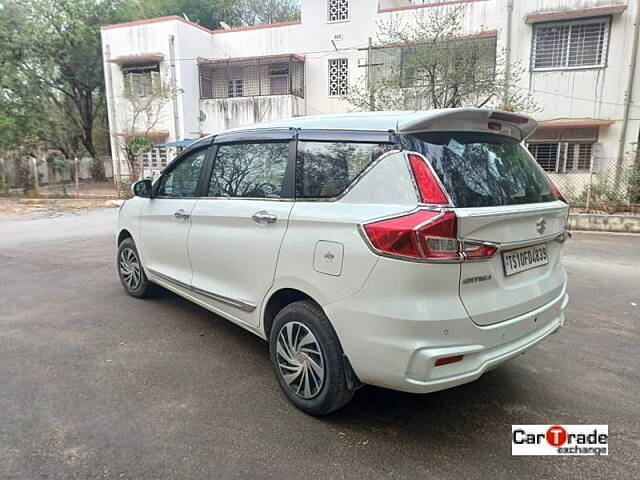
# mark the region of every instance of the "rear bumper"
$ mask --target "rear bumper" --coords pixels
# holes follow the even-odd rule
[[[559,296],[541,307],[526,314],[490,326],[478,326],[470,320],[463,308],[459,309],[460,317],[443,320],[427,320],[400,318],[384,314],[384,308],[373,315],[371,307],[377,300],[371,300],[362,304],[357,295],[338,303],[325,306],[325,310],[333,325],[358,378],[365,383],[407,392],[426,393],[445,389],[473,381],[480,377],[483,373],[524,352],[561,327],[564,322],[564,312],[568,299],[565,288]],[[435,367],[435,362],[438,358],[463,355],[463,361]],[[447,306],[450,312],[454,310],[449,302]]]

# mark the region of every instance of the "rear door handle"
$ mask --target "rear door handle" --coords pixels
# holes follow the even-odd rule
[[[174,213],[174,217],[178,220],[180,220],[180,221],[188,219],[190,215],[185,211],[182,209],[180,209]]]
[[[275,223],[277,219],[277,216],[273,214],[268,213],[268,212],[263,210],[263,211],[256,212],[252,217],[253,221],[257,223]]]

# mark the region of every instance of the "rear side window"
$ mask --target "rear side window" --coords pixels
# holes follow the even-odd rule
[[[214,163],[207,196],[214,197],[277,198],[281,196],[288,157],[288,143],[244,143],[238,144],[219,145]]]
[[[522,145],[515,139],[495,134],[460,132],[432,132],[403,136],[403,144],[409,150],[416,151],[424,155],[429,161],[445,187],[454,205],[458,207],[476,207],[510,205],[549,202],[556,200],[545,174]]]
[[[388,144],[354,143],[344,142],[325,142],[299,141],[296,172],[296,197],[301,198],[329,198],[338,196],[377,158],[385,152],[398,147]]]

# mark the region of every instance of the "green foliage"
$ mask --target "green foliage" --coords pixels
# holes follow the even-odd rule
[[[131,137],[127,143],[129,148],[135,156],[146,151],[152,147],[152,143],[147,138],[141,137]]]
[[[12,116],[22,130],[19,135],[48,148],[58,149],[69,157],[79,156],[85,152],[99,160],[94,143],[95,119],[104,113],[103,78],[99,26],[120,18],[120,11],[115,0],[8,0],[0,12],[0,42],[11,47],[0,51],[0,77],[2,81],[2,96],[0,100],[0,111]],[[104,173],[98,161],[98,176],[102,177]]]
[[[629,170],[629,178],[628,183],[629,197],[630,203],[636,204],[640,204],[640,148],[636,143],[635,150],[631,166]]]
[[[108,146],[100,31],[102,25],[156,16],[185,14],[190,20],[212,28],[220,28],[220,20],[235,26],[291,19],[299,15],[299,6],[296,0],[91,0],[3,0],[0,10],[0,120],[0,154],[20,157],[31,154],[38,149],[56,149],[69,159],[87,154],[94,158],[93,175],[99,179],[105,175],[99,153]]]
[[[590,193],[586,187],[583,191],[576,203],[583,206],[589,205],[589,210],[594,210],[603,211],[607,213],[614,213],[627,210],[628,203],[626,193],[620,188],[615,186],[613,179],[611,175],[605,176],[595,176]],[[587,204],[587,198],[590,194],[589,202]]]
[[[137,10],[140,17],[146,18],[169,15],[184,15],[191,21],[212,29],[219,29],[221,21],[232,26],[242,26],[276,22],[289,20],[300,17],[300,9],[299,2],[295,0],[156,0],[151,2],[131,2],[128,9],[132,12]]]

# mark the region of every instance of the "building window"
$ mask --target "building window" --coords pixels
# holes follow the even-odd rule
[[[281,63],[277,64],[271,64],[269,68],[270,90],[272,95],[285,94],[289,93],[289,80],[290,76],[289,71],[289,65],[286,63]]]
[[[349,19],[349,4],[348,0],[328,0],[328,19],[330,22],[341,21],[345,21]]]
[[[244,84],[243,79],[239,78],[234,79],[230,79],[228,82],[228,97],[240,97],[244,96]]]
[[[538,163],[546,172],[555,173],[588,172],[591,168],[593,143],[586,143],[551,142],[547,143],[529,143],[528,149]]]
[[[547,70],[604,67],[606,63],[609,25],[609,17],[585,20],[563,22],[543,23],[534,25],[532,57],[532,70]]]
[[[152,96],[161,86],[159,67],[159,63],[155,62],[151,64],[128,66],[123,67],[124,83],[124,91],[126,96],[145,97]]]
[[[346,95],[348,87],[348,59],[331,59],[329,62],[329,96],[339,96]]]

